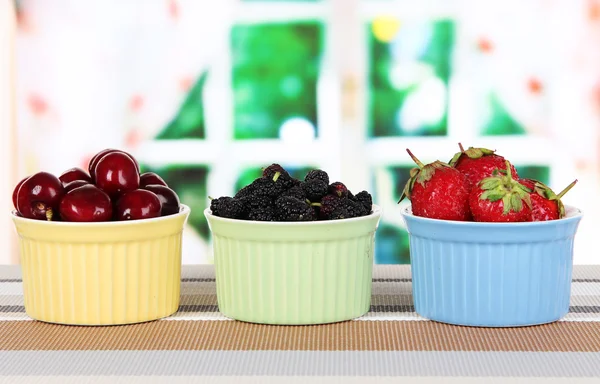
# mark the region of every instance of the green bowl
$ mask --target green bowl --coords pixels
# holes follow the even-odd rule
[[[212,232],[218,305],[221,312],[227,317],[253,323],[286,325],[321,324],[343,321],[359,317],[368,312],[371,299],[372,268],[374,259],[374,238],[381,214],[381,208],[374,205],[372,214],[362,217],[342,220],[307,222],[261,222],[229,219],[213,216],[208,208],[204,212]]]

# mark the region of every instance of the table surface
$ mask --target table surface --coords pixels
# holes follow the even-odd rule
[[[213,266],[184,266],[182,271],[181,304],[178,312],[169,318],[137,325],[99,327],[79,327],[55,325],[30,320],[24,311],[19,267],[0,266],[0,381],[30,383],[34,378],[42,382],[154,382],[230,382],[232,375],[237,383],[295,382],[310,376],[310,382],[397,382],[398,377],[411,378],[411,382],[479,382],[484,375],[492,384],[496,380],[515,382],[572,382],[573,378],[596,380],[600,375],[600,266],[576,266],[574,270],[570,313],[561,321],[543,326],[495,329],[453,326],[429,321],[417,315],[412,305],[410,271],[409,266],[374,266],[372,306],[369,313],[360,319],[334,324],[314,326],[274,326],[251,324],[231,320],[218,313]]]

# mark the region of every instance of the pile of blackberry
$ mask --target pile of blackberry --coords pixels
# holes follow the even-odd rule
[[[301,221],[334,220],[365,216],[372,213],[372,197],[366,190],[354,195],[340,182],[329,183],[329,175],[324,171],[316,169],[309,172],[303,181],[294,178],[282,167],[278,164],[272,164],[264,169],[262,177],[258,178],[237,192],[234,197],[226,196],[211,200],[210,209],[213,215],[226,218],[256,221]]]

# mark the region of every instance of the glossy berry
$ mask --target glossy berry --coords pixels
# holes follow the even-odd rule
[[[59,180],[62,182],[63,186],[73,181],[80,180],[87,181],[88,183],[92,183],[92,180],[89,174],[82,169],[76,167],[68,170],[64,172],[59,176]]]
[[[342,219],[353,218],[363,216],[367,214],[366,208],[359,202],[348,199],[342,199],[341,201],[328,217],[329,220],[337,220]]]
[[[72,222],[97,222],[110,221],[113,214],[113,209],[111,200],[107,194],[92,184],[87,184],[74,189],[70,191],[63,197],[59,207],[61,220]]]
[[[161,216],[161,201],[154,193],[147,190],[139,189],[138,189],[124,193],[118,200],[116,206],[116,220],[122,221],[129,220],[136,220],[153,218]]]
[[[74,180],[64,185],[64,189],[65,193],[66,193],[74,189],[82,186],[92,184],[88,182],[83,180]]]
[[[449,164],[467,176],[471,186],[475,186],[479,181],[492,175],[495,170],[505,170],[505,158],[494,153],[495,151],[484,148],[475,148],[471,147],[465,150],[459,142],[461,151],[455,154]],[[511,164],[511,170],[513,179],[518,179],[518,175],[516,169]]]
[[[482,179],[478,184],[473,187],[469,197],[469,203],[474,221],[483,222],[524,222],[531,221],[531,211],[532,205],[530,195],[532,190],[517,181],[513,179],[511,172],[504,173],[496,172],[493,176]],[[510,170],[512,165],[506,160],[505,170]]]
[[[321,180],[317,179],[313,179],[303,183],[301,187],[307,199],[312,202],[317,202],[321,200],[328,192],[328,184]]]
[[[314,206],[318,207],[318,217],[323,220],[328,220],[333,212],[338,206],[342,205],[345,199],[337,196],[338,195],[325,195],[319,203],[313,203],[313,207]]]
[[[400,202],[406,197],[410,198],[413,215],[436,219],[460,221],[469,221],[471,217],[468,200],[470,187],[467,177],[459,171],[445,163],[438,161],[425,165],[421,162],[407,149],[409,154],[418,167],[411,170],[411,177],[405,186]]]
[[[18,183],[13,191],[12,198],[14,208],[17,209],[17,198],[18,192],[23,183],[29,178],[29,176],[24,178]]]
[[[100,160],[107,154],[115,152],[119,152],[123,153],[131,159],[135,163],[138,173],[140,172],[139,164],[135,158],[130,154],[124,151],[109,148],[101,151],[96,154],[90,161],[88,165],[90,177],[94,180],[96,179],[96,167]]]
[[[116,151],[104,155],[98,162],[96,166],[96,185],[112,197],[116,197],[130,191],[138,189],[140,184],[140,178],[137,167],[133,160],[123,152]]]
[[[140,175],[140,188],[143,188],[148,185],[162,185],[168,188],[168,184],[157,174],[153,172],[146,172]]]
[[[372,211],[372,206],[373,204],[372,200],[372,196],[366,191],[360,191],[354,198],[355,201],[357,201],[363,205],[365,209],[368,213],[369,215]]]
[[[562,191],[557,195],[546,185],[536,180],[528,179],[520,179],[519,182],[531,190],[530,196],[532,208],[531,213],[531,221],[541,221],[556,220],[565,217],[565,210],[561,199],[570,189],[574,187],[577,182],[577,179],[570,184]]]
[[[320,180],[324,182],[325,184],[329,185],[329,178],[328,174],[324,171],[319,169],[315,169],[308,172],[305,178],[306,183],[307,182],[311,180]]]
[[[329,186],[328,190],[329,194],[334,194],[338,196],[338,197],[342,197],[344,198],[348,197],[348,190],[346,186],[341,182],[335,182],[330,185]]]
[[[278,198],[275,202],[275,214],[280,221],[309,221],[316,220],[316,216],[313,207],[305,201],[300,200],[292,197],[287,196]]]
[[[62,184],[58,178],[51,174],[46,172],[39,172],[30,177],[20,186],[17,196],[17,209],[23,217],[28,218],[42,220],[51,220],[56,219],[59,204],[64,194],[64,190]]]
[[[171,189],[163,185],[152,185],[146,185],[143,189],[153,192],[158,197],[161,202],[162,207],[161,212],[161,216],[165,216],[175,214],[180,211],[180,201],[178,195]]]
[[[212,199],[211,202],[210,209],[213,215],[226,218],[237,219],[242,219],[246,215],[247,211],[247,207],[241,199],[224,196],[216,199]]]

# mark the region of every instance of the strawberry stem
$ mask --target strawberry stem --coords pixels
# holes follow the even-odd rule
[[[576,179],[557,195],[557,198],[560,199],[570,190],[573,188],[578,181],[577,179]]]
[[[424,165],[419,159],[415,157],[413,153],[407,148],[406,150],[407,152],[415,163],[420,167],[418,168],[423,168],[424,166]]]
[[[460,150],[463,154],[465,151],[461,143],[459,141],[458,145],[460,149]]]
[[[505,161],[507,168],[507,176],[510,181],[513,181],[511,169],[511,165],[509,161],[507,160]]]

